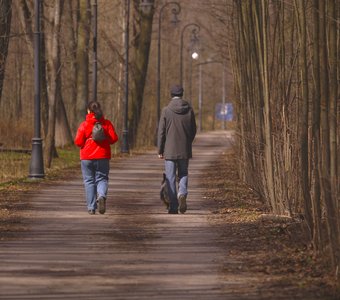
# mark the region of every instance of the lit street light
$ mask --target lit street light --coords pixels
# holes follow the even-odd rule
[[[183,27],[183,28],[181,32],[180,49],[180,83],[183,87],[183,43],[185,30],[190,27],[194,27],[192,31],[192,40],[191,38],[192,43],[191,47],[195,46],[195,45],[197,42],[198,41],[197,34],[200,30],[200,26],[198,24],[194,23],[190,23]],[[196,49],[193,48],[194,51],[191,54],[192,58],[194,59],[198,59],[199,54],[197,53]]]
[[[199,54],[197,52],[193,52],[192,54],[192,58],[196,60],[197,58],[198,60]]]
[[[43,153],[42,149],[41,128],[40,93],[40,73],[41,69],[40,64],[40,36],[41,32],[40,23],[40,12],[41,0],[34,0],[34,11],[35,15],[34,22],[34,81],[34,136],[32,139],[32,149],[30,165],[29,173],[29,177],[33,179],[43,178],[45,176],[44,172]]]

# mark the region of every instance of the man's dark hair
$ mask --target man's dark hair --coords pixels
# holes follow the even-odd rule
[[[171,89],[170,91],[171,95],[171,97],[175,97],[176,96],[180,97],[183,96],[184,90],[182,86],[180,85],[174,85]]]

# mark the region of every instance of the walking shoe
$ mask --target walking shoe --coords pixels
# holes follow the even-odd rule
[[[170,210],[169,209],[168,214],[178,214],[178,211],[176,210]]]
[[[101,196],[101,197],[98,198],[97,201],[99,209],[99,213],[102,214],[104,214],[106,210],[106,200],[105,198]]]
[[[186,212],[187,208],[186,199],[186,195],[179,195],[179,209],[181,214],[182,212],[182,214]]]
[[[89,211],[88,209],[88,213],[91,215],[94,215],[95,214],[95,210],[94,209],[90,209]]]

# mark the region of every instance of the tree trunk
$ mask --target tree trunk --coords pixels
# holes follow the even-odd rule
[[[9,38],[11,24],[12,8],[12,1],[10,0],[2,0],[4,1],[0,1],[0,104],[1,102],[1,98],[3,86],[5,72],[5,68],[8,50]]]
[[[60,81],[61,66],[60,59],[60,36],[61,16],[62,12],[63,0],[56,0],[54,4],[54,9],[51,13],[50,24],[52,24],[51,38],[48,42],[48,48],[47,46],[48,54],[48,64],[50,73],[49,80],[49,114],[48,133],[46,137],[45,148],[46,167],[51,168],[52,159],[55,152],[55,136],[56,114],[56,110],[58,95],[58,90],[61,90]]]
[[[306,5],[305,0],[295,0],[295,5],[296,9],[299,38],[300,69],[300,77],[302,88],[302,94],[300,98],[299,105],[300,116],[299,120],[300,122],[299,126],[300,132],[299,131],[300,153],[300,163],[301,181],[304,204],[304,210],[306,222],[312,237],[313,223],[311,208],[311,202],[309,182],[309,162],[308,139],[308,124],[309,102],[308,76],[307,57],[307,51],[306,47],[307,43],[306,36]]]
[[[338,81],[339,63],[337,59],[338,48],[337,44],[339,36],[337,29],[337,20],[339,20],[339,16],[337,14],[336,2],[339,3],[339,1],[333,0],[328,1],[329,30],[329,84],[330,88],[329,93],[329,115],[330,137],[330,177],[333,197],[336,202],[336,198],[337,192],[338,161],[337,156],[337,101],[340,101],[340,97],[338,95]],[[339,207],[339,203],[335,202],[336,210],[337,212]]]
[[[56,121],[55,142],[55,146],[58,147],[64,147],[64,146],[73,144],[73,139],[67,115],[61,90],[62,83],[61,82],[61,77],[62,76],[58,75],[58,81],[57,85],[59,88],[58,87],[57,91],[56,116]]]
[[[264,169],[265,173],[264,176],[267,196],[274,213],[277,214],[282,214],[284,213],[277,201],[275,193],[274,174],[273,147],[272,135],[271,120],[270,92],[269,85],[268,62],[268,22],[267,24],[268,16],[268,4],[266,0],[262,0],[261,2],[256,2],[253,7],[255,22],[257,44],[260,73],[259,81],[263,89],[263,99],[264,103],[263,112],[263,118],[264,122],[263,126],[264,136]]]
[[[77,107],[76,103],[77,99],[77,40],[76,42],[77,37],[77,33],[76,31],[73,10],[79,11],[79,1],[76,1],[76,8],[73,8],[72,1],[66,1],[67,6],[65,10],[65,14],[68,13],[68,29],[70,32],[70,37],[68,41],[71,54],[71,65],[70,69],[71,73],[70,75],[71,79],[71,91],[70,93],[71,103],[75,103],[72,106],[72,111],[73,115],[71,119],[71,134],[73,133],[75,135],[78,125],[78,121],[76,117],[77,115]]]
[[[332,264],[336,270],[339,266],[340,259],[339,254],[340,248],[338,220],[338,215],[336,208],[335,200],[332,193],[330,174],[331,170],[330,149],[330,136],[329,113],[329,85],[328,62],[326,36],[327,36],[326,25],[327,15],[325,2],[319,2],[320,22],[320,63],[321,93],[320,97],[321,117],[320,127],[321,139],[321,147],[320,151],[321,155],[320,166],[320,177],[321,189],[326,208],[327,216],[328,233],[331,251]]]
[[[86,107],[88,102],[89,92],[89,54],[88,56],[89,48],[90,26],[90,0],[80,0],[78,21],[77,40],[76,62],[77,78],[76,82],[77,86],[76,111],[76,115],[75,122],[77,123],[81,122],[84,118],[86,114]]]
[[[132,146],[135,145],[143,103],[143,99],[149,56],[151,40],[153,17],[154,11],[153,7],[146,11],[138,8],[140,1],[134,0],[134,10],[135,14],[134,23],[133,56],[132,71],[133,81],[132,79],[131,102],[131,113],[129,119],[129,127],[130,141]]]
[[[319,47],[319,0],[314,0],[313,6],[313,31],[314,35],[313,54],[313,68],[314,82],[315,82],[313,95],[312,108],[313,113],[312,118],[312,130],[313,148],[312,152],[313,158],[313,182],[314,180],[312,203],[313,220],[314,224],[313,233],[313,243],[316,251],[322,250],[323,246],[321,222],[321,199],[319,171],[320,141],[320,76]]]

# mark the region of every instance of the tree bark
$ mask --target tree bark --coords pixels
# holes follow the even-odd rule
[[[5,68],[8,50],[9,38],[10,30],[11,26],[12,6],[12,1],[10,0],[2,0],[4,1],[0,1],[0,104],[1,102],[1,98],[2,92],[5,73]]]
[[[154,11],[153,7],[144,11],[139,8],[139,0],[134,0],[134,19],[133,52],[132,74],[131,105],[131,113],[129,119],[129,126],[130,142],[132,147],[135,145],[136,141],[143,103],[144,90],[148,65],[151,40],[153,19]]]
[[[328,53],[326,40],[327,32],[326,28],[327,18],[326,3],[322,1],[319,3],[320,21],[320,76],[321,80],[320,84],[321,90],[320,100],[321,114],[320,130],[321,136],[321,147],[320,151],[321,155],[320,166],[320,179],[322,195],[324,200],[327,214],[327,226],[331,252],[332,264],[335,269],[339,268],[340,258],[339,254],[340,248],[338,218],[338,214],[336,210],[336,200],[333,198],[330,175],[331,170],[330,145],[330,136],[329,113],[329,81],[328,64],[329,62],[327,53]]]
[[[90,26],[90,0],[79,0],[79,13],[78,18],[77,41],[76,61],[77,79],[76,81],[77,85],[77,96],[75,105],[76,107],[76,115],[75,122],[77,123],[81,122],[84,118],[86,114],[86,107],[88,102],[89,92],[89,54],[88,56],[89,48]]]
[[[312,203],[313,220],[314,224],[313,235],[313,243],[316,251],[322,250],[323,246],[321,218],[321,202],[320,179],[319,168],[320,146],[320,80],[319,43],[320,45],[319,36],[319,0],[313,0],[313,31],[314,35],[313,54],[313,64],[314,88],[312,106],[312,130],[313,148],[312,152],[313,158],[313,182],[314,180]]]
[[[50,18],[50,22],[52,25],[51,37],[47,44],[48,44],[47,50],[48,50],[48,65],[50,73],[48,89],[49,93],[49,112],[48,133],[46,137],[45,146],[45,151],[46,165],[49,169],[51,166],[52,160],[55,153],[55,137],[56,115],[56,109],[58,96],[58,92],[61,88],[60,83],[61,70],[60,55],[60,38],[61,16],[62,12],[63,0],[55,0],[54,9],[51,13],[52,17]]]
[[[299,38],[300,77],[302,88],[302,94],[299,103],[300,119],[299,130],[300,156],[299,154],[300,162],[301,182],[302,188],[304,207],[305,218],[312,237],[313,235],[313,221],[311,209],[311,202],[309,180],[309,160],[308,137],[308,128],[309,98],[308,78],[307,55],[307,51],[306,47],[307,43],[306,28],[306,4],[305,0],[295,0],[298,28]]]

